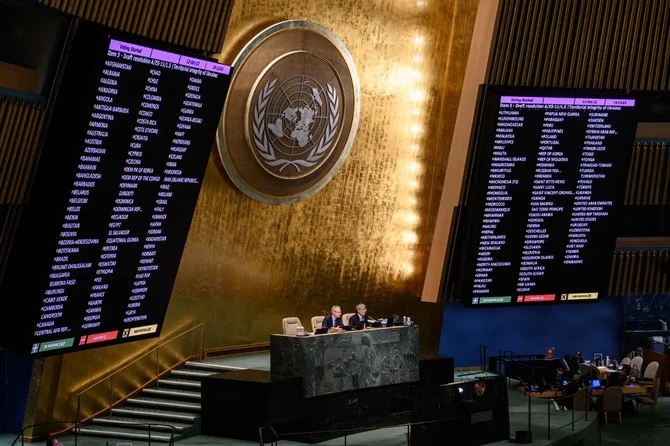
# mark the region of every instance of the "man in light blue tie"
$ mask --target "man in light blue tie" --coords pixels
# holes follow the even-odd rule
[[[352,316],[349,320],[349,325],[356,329],[360,329],[366,327],[370,325],[367,315],[367,309],[365,304],[361,303],[356,306],[356,314]]]
[[[331,314],[324,319],[322,325],[325,328],[337,328],[343,326],[343,322],[341,318],[341,309],[339,305],[334,305],[331,309]]]

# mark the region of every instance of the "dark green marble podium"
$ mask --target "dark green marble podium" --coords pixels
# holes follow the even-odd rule
[[[386,328],[378,328],[330,334],[303,336],[271,335],[270,341],[271,361],[271,376],[279,378],[302,378],[303,396],[307,398],[323,395],[395,384],[414,382],[419,380],[419,328],[415,326],[399,326]]]

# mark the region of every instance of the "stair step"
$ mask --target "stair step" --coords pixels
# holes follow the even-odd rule
[[[201,400],[201,393],[197,392],[181,390],[173,389],[153,388],[149,388],[142,391],[142,395],[147,395],[155,397],[178,398],[182,399],[197,400]]]
[[[201,411],[201,404],[199,403],[175,401],[157,398],[141,397],[128,398],[125,404],[133,404],[133,405],[154,407],[168,409],[173,409],[191,411]]]
[[[79,429],[79,434],[81,435],[101,437],[107,437],[125,439],[140,440],[162,442],[170,442],[171,437],[170,434],[166,433],[151,432],[151,434],[145,429],[140,429],[110,428],[84,427]]]
[[[147,429],[150,422],[152,431],[171,432],[173,426],[175,433],[181,434],[185,430],[196,427],[192,424],[182,423],[171,421],[158,422],[150,420],[143,422],[142,420],[135,418],[112,416],[105,416],[107,417],[94,418],[90,421],[90,425],[105,426],[114,426],[130,428],[138,428]]]
[[[185,366],[190,368],[202,370],[206,370],[218,372],[230,371],[241,370],[245,370],[245,367],[229,366],[210,362],[190,361],[185,362]]]
[[[201,379],[201,378],[214,375],[218,373],[217,371],[205,371],[195,370],[181,369],[171,370],[170,376],[172,376],[183,379]]]
[[[201,385],[200,381],[189,380],[177,379],[173,379],[167,378],[169,379],[158,379],[158,386],[180,387],[192,389],[200,389]]]
[[[123,406],[123,408],[116,408],[112,409],[112,415],[114,416],[138,418],[144,418],[142,419],[150,418],[153,420],[167,420],[191,423],[195,423],[199,416],[196,414],[164,410],[153,408],[136,408]]]

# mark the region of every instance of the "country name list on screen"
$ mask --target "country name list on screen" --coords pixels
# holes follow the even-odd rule
[[[62,185],[70,190],[67,202],[62,204],[56,241],[45,288],[40,289],[42,300],[34,329],[31,353],[68,349],[156,334],[160,329],[211,147],[231,67],[208,60],[125,41],[109,38],[92,95],[82,118],[87,123],[81,134],[65,136],[52,144],[73,146],[74,175]]]
[[[472,305],[530,303],[596,300],[607,278],[616,236],[612,219],[623,193],[621,173],[626,156],[631,151],[635,126],[634,113],[636,100],[627,98],[500,95],[496,97],[488,118],[489,135],[483,136],[480,167],[484,172],[475,193],[479,204],[477,215],[476,254],[472,255],[470,296]]]

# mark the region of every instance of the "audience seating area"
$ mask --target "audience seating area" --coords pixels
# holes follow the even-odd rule
[[[600,355],[596,355],[597,361],[574,361],[581,356],[566,357],[562,360],[550,358],[523,359],[518,366],[506,366],[506,371],[518,371],[522,369],[535,369],[534,380],[526,383],[519,381],[519,387],[527,396],[529,387],[531,397],[553,399],[557,409],[568,408],[580,412],[595,410],[600,412],[602,422],[606,424],[612,419],[621,423],[625,420],[621,415],[634,413],[644,416],[644,408],[649,406],[653,414],[660,416],[659,399],[663,392],[662,375],[664,361],[669,358],[664,358],[665,354],[643,350],[636,350],[628,354],[620,361],[601,361]],[[571,397],[569,401],[564,398]]]

